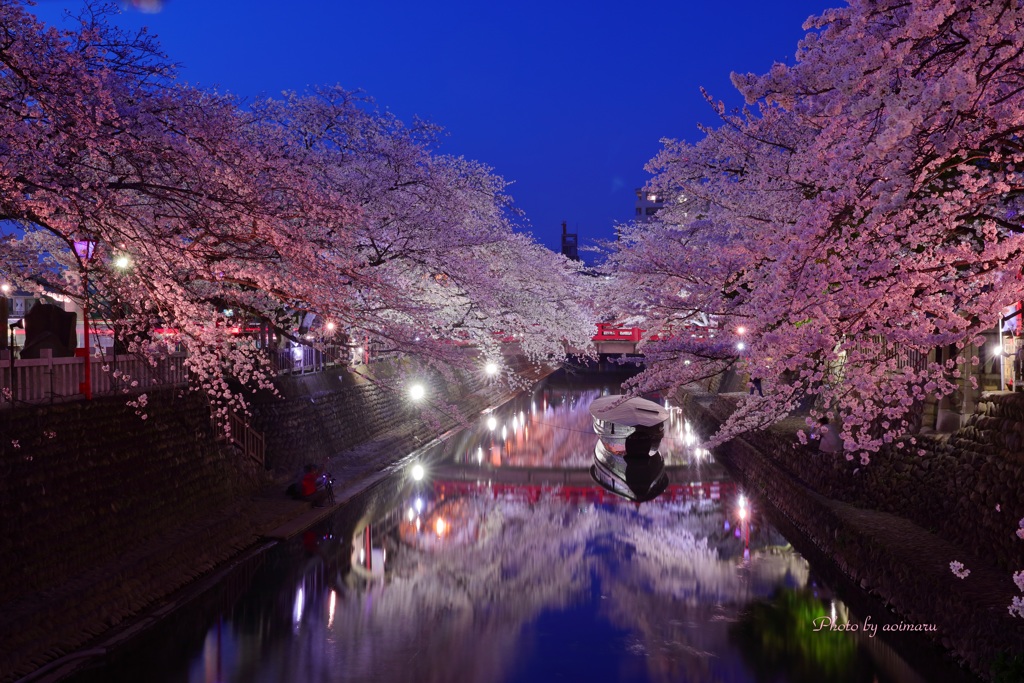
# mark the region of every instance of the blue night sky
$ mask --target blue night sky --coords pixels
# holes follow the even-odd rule
[[[714,124],[715,118],[699,93],[702,86],[731,106],[742,104],[729,82],[730,71],[763,73],[776,61],[792,63],[804,20],[841,0],[787,0],[783,2],[655,0],[635,5],[604,1],[431,2],[326,0],[167,0],[157,14],[126,10],[120,21],[127,27],[150,26],[171,59],[181,64],[181,79],[248,98],[336,82],[349,89],[361,89],[405,121],[417,115],[447,129],[441,151],[483,161],[510,182],[516,205],[526,212],[526,227],[541,241],[557,251],[562,220],[579,233],[581,244],[612,237],[614,224],[632,219],[636,189],[648,179],[643,165],[658,151],[661,137],[698,139],[697,122]],[[80,1],[40,0],[35,11],[46,23],[57,23],[65,9],[77,11]]]

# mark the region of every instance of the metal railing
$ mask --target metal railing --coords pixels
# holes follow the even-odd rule
[[[265,467],[265,440],[263,435],[252,427],[246,420],[234,414],[230,414],[228,421],[229,430],[227,434],[228,440],[246,456],[258,463],[261,467]]]
[[[305,345],[282,349],[267,349],[271,365],[277,374],[305,374],[322,371],[329,366],[349,365],[352,354],[348,346],[336,345],[330,345],[317,348]]]
[[[896,370],[908,367],[918,371],[925,370],[929,361],[929,353],[912,348],[899,343],[883,340],[879,337],[875,337],[871,340],[877,345],[876,350],[872,350],[872,355],[875,360],[885,361],[896,360]],[[843,351],[834,360],[830,361],[828,373],[832,382],[836,383],[844,381],[847,368],[847,352]]]

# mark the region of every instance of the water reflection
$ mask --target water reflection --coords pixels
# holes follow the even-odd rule
[[[516,681],[535,680],[728,681],[881,680],[857,639],[812,632],[812,618],[829,613],[832,595],[814,582],[809,565],[701,451],[697,437],[677,415],[666,440],[671,486],[654,501],[635,506],[599,488],[587,473],[595,443],[588,403],[611,387],[550,383],[516,403],[483,417],[475,426],[423,457],[424,477],[398,476],[342,509],[331,523],[271,552],[245,598],[220,613],[197,644],[190,622],[93,680],[187,681],[198,683],[257,681]]]

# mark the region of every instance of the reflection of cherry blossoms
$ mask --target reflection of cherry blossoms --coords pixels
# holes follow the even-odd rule
[[[544,610],[564,608],[581,599],[590,581],[585,551],[598,519],[555,500],[542,500],[534,505],[481,498],[447,501],[426,517],[419,537],[412,524],[403,525],[402,536],[412,543],[403,545],[395,552],[386,587],[344,600],[335,613],[330,660],[347,676],[379,676],[383,679],[401,681],[501,680],[501,672],[510,669],[519,649],[522,630]],[[438,535],[436,521],[444,515],[445,531]],[[400,667],[414,651],[416,665]]]
[[[806,585],[807,563],[789,550],[773,555],[756,550],[747,565],[737,561],[737,554],[718,551],[739,541],[725,532],[724,510],[704,504],[660,504],[640,506],[581,506],[548,496],[536,502],[502,497],[470,496],[448,498],[423,512],[419,529],[407,517],[399,524],[398,545],[391,537],[386,581],[339,598],[330,621],[304,622],[304,628],[323,629],[326,643],[322,659],[303,650],[284,655],[288,660],[303,659],[308,680],[332,680],[338,677],[377,677],[400,681],[501,680],[533,640],[533,626],[542,613],[562,611],[590,600],[598,587],[605,598],[599,613],[615,627],[629,631],[637,649],[645,652],[650,675],[661,681],[686,671],[693,681],[708,680],[705,652],[729,650],[725,626],[750,598],[767,596],[777,585]],[[765,532],[754,543],[779,543],[778,535]]]
[[[659,681],[691,681],[741,680],[746,676],[738,660],[715,656],[730,649],[727,627],[749,601],[768,596],[781,585],[806,586],[810,569],[803,558],[777,544],[786,542],[775,531],[766,531],[758,548],[742,567],[714,545],[728,546],[728,537],[722,538],[725,522],[721,509],[701,509],[697,504],[683,507],[660,506],[641,507],[639,524],[634,515],[622,514],[611,524],[610,547],[618,549],[616,556],[622,561],[602,563],[598,572],[605,600],[601,614],[617,628],[630,632],[629,648],[645,655],[648,679]]]

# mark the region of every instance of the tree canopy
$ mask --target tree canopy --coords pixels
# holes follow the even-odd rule
[[[0,220],[20,227],[6,236],[0,254],[0,276],[26,288],[46,289],[83,299],[82,274],[87,271],[95,299],[115,301],[133,351],[150,351],[149,334],[156,326],[170,333],[166,341],[186,346],[190,370],[224,407],[238,399],[228,389],[228,377],[265,387],[269,378],[263,356],[249,340],[233,334],[225,310],[272,327],[279,338],[299,341],[308,320],[432,362],[455,364],[468,362],[452,341],[473,345],[486,355],[497,355],[498,336],[514,337],[533,360],[563,351],[563,341],[585,346],[589,316],[576,305],[576,266],[534,242],[520,227],[503,180],[482,164],[437,153],[437,127],[418,121],[409,126],[375,109],[370,99],[334,86],[247,103],[181,83],[152,35],[123,33],[108,22],[112,7],[88,3],[73,29],[42,26],[17,0],[0,0]],[[88,262],[75,255],[73,243],[87,238],[97,246]],[[116,257],[129,258],[130,270],[114,267]]]
[[[848,5],[809,19],[793,65],[775,64],[767,74],[732,76],[748,107],[733,113],[712,101],[722,120],[694,144],[669,139],[647,168],[655,175],[648,188],[677,198],[658,214],[657,224],[627,228],[613,261],[625,288],[639,287],[650,327],[677,327],[701,315],[713,322],[715,338],[681,336],[649,346],[650,369],[637,381],[640,388],[679,386],[733,367],[763,381],[766,392],[743,403],[717,438],[774,423],[811,395],[822,413],[841,420],[847,452],[860,452],[862,460],[909,432],[912,412],[925,397],[952,394],[958,377],[964,349],[997,323],[1002,308],[1024,297],[1021,207],[1024,106],[1024,9],[1017,2],[952,0],[897,1],[853,0]],[[928,352],[938,347],[954,349],[939,362],[928,362]]]

